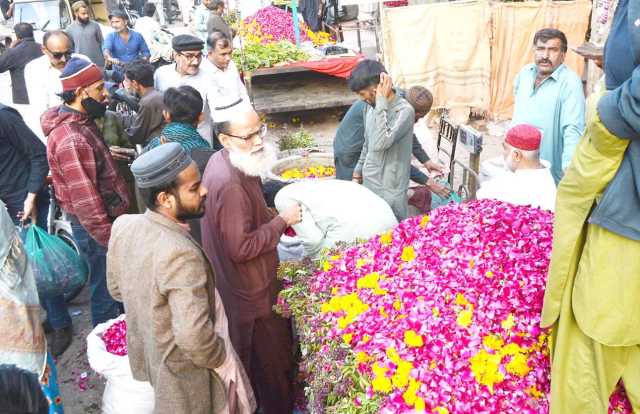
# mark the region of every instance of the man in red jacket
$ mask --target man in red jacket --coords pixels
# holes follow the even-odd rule
[[[93,120],[103,115],[106,109],[107,92],[104,86],[102,71],[93,63],[77,58],[72,58],[61,73],[63,105],[49,109],[41,117],[42,129],[48,138],[47,155],[56,196],[61,207],[70,217],[74,238],[89,261],[91,280],[91,302],[92,322],[94,326],[117,316],[121,313],[123,307],[110,296],[106,283],[106,249],[114,219],[127,211],[130,201],[126,183],[117,173],[116,167],[108,149]]]

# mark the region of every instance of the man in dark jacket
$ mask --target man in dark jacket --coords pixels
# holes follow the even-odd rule
[[[17,23],[14,28],[16,38],[13,42],[8,50],[0,56],[0,73],[10,71],[12,87],[13,101],[14,104],[29,104],[24,74],[24,69],[27,63],[43,55],[41,45],[34,41],[32,25],[25,23]]]
[[[605,50],[605,75],[607,92],[589,97],[586,131],[558,188],[554,228],[553,248],[541,320],[542,327],[553,327],[550,413],[606,413],[610,395],[621,380],[634,412],[640,411],[640,319],[637,314],[640,298],[640,140],[640,2],[633,0],[619,0]]]
[[[16,225],[28,220],[46,230],[49,207],[49,194],[45,183],[45,179],[49,170],[47,162],[45,145],[41,141],[26,125],[18,112],[12,108],[0,105],[0,199],[6,204],[8,212]],[[64,296],[55,297],[41,298],[41,303],[47,312],[47,324],[52,330],[50,345],[52,355],[56,357],[63,353],[71,341],[71,319],[66,307]]]

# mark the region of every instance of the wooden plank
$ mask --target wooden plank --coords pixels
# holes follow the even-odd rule
[[[304,73],[290,74],[258,78],[252,77],[252,92],[253,104],[256,111],[268,114],[272,113],[291,112],[314,109],[350,106],[358,97],[348,88],[346,79],[334,77],[314,72]]]

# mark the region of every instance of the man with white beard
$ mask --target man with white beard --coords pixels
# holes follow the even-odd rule
[[[293,409],[293,358],[290,327],[287,321],[272,311],[280,286],[276,278],[278,264],[277,245],[286,228],[302,220],[302,208],[296,201],[276,215],[268,208],[263,196],[261,178],[277,158],[274,144],[266,141],[266,127],[254,111],[250,110],[233,114],[229,121],[213,124],[224,148],[211,157],[204,172],[202,183],[208,191],[201,227],[203,247],[215,270],[216,284],[228,316],[231,341],[251,380],[261,412],[265,414],[291,413]]]

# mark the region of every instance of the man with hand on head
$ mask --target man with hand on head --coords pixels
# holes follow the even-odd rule
[[[184,34],[173,37],[172,42],[174,53],[175,65],[166,65],[159,68],[155,71],[154,78],[155,88],[161,92],[165,91],[171,87],[178,87],[184,85],[190,86],[200,92],[203,102],[203,106],[202,110],[204,117],[198,126],[198,131],[205,140],[210,143],[212,142],[212,122],[209,108],[211,104],[208,100],[207,92],[212,82],[212,78],[201,69],[201,63],[203,59],[203,50],[204,42],[196,36]]]
[[[351,90],[357,93],[368,105],[365,109],[364,119],[365,137],[363,148],[353,174],[353,181],[361,183],[386,201],[391,207],[398,220],[404,220],[408,215],[408,194],[414,122],[415,114],[413,107],[404,99],[397,95],[393,88],[391,79],[383,65],[374,60],[363,60],[353,70],[348,80]]]
[[[301,206],[295,202],[276,215],[266,206],[260,176],[266,174],[276,158],[275,146],[266,140],[266,127],[254,111],[235,114],[228,122],[215,123],[219,138],[224,148],[210,158],[203,176],[203,185],[209,190],[201,223],[203,246],[215,269],[217,285],[228,315],[231,340],[253,384],[261,412],[265,414],[292,413],[294,396],[292,389],[294,370],[290,327],[287,321],[273,311],[280,285],[276,278],[278,264],[277,245],[286,228],[299,222],[302,217]]]
[[[123,215],[114,222],[107,258],[109,292],[118,300],[122,300],[126,307],[128,356],[133,376],[136,380],[150,382],[154,388],[155,402],[154,412],[180,414],[235,413],[234,401],[246,402],[252,398],[250,386],[243,381],[242,368],[230,343],[226,329],[218,329],[226,324],[226,317],[216,289],[216,278],[212,267],[201,248],[189,234],[185,224],[187,220],[202,217],[208,190],[202,186],[199,170],[186,151],[178,143],[168,143],[143,154],[132,163],[131,168],[141,195],[148,209],[144,214]],[[237,367],[239,375],[234,378],[240,395],[236,397],[222,370],[228,365]],[[251,413],[250,406],[243,413]]]
[[[548,162],[540,159],[540,150],[541,134],[538,129],[529,125],[517,125],[508,131],[503,145],[504,151],[504,163],[507,173],[484,183],[477,193],[477,199],[495,199],[518,205],[529,205],[551,211],[555,210],[556,189],[555,182],[551,173]]]

